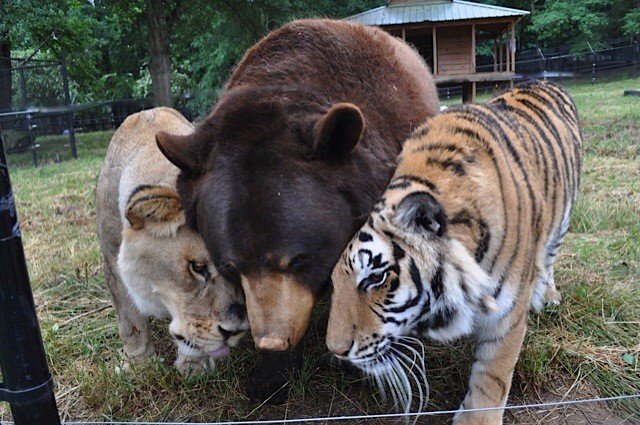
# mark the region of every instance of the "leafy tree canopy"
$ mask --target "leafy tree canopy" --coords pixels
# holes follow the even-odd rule
[[[41,57],[57,58],[63,49],[67,52],[69,71],[76,102],[148,95],[151,91],[151,80],[148,69],[149,53],[145,0],[0,0],[0,42],[3,54],[8,48],[14,56],[26,56],[41,46]],[[248,47],[269,31],[295,18],[312,17],[327,17],[340,18],[386,4],[385,0],[166,0],[163,4],[169,40],[171,65],[171,85],[173,93],[213,91],[219,88]],[[521,21],[517,28],[519,40],[523,47],[548,46],[570,43],[578,50],[601,47],[608,39],[616,37],[632,37],[640,33],[640,0],[474,0],[480,2],[527,10],[533,12]],[[209,105],[211,97],[201,100],[192,98],[191,102]]]

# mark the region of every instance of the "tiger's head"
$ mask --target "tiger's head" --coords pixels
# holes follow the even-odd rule
[[[448,341],[470,333],[473,329],[478,315],[496,309],[496,304],[492,294],[496,284],[482,269],[462,243],[449,235],[447,213],[432,191],[415,182],[406,182],[395,189],[390,187],[366,223],[350,242],[332,273],[333,293],[327,336],[327,347],[338,357],[349,361],[369,374],[382,376],[406,361],[402,350],[407,347],[406,338],[415,335],[424,335],[439,341]]]

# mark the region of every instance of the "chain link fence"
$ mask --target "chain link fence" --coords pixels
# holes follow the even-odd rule
[[[57,162],[76,157],[75,139],[64,53],[60,61],[12,58],[0,58],[0,129],[9,164],[13,166],[32,165],[37,166],[44,163]]]

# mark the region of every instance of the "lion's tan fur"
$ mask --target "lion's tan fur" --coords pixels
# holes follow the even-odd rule
[[[134,114],[127,118],[115,133],[110,143],[96,189],[96,201],[98,236],[104,259],[104,272],[118,317],[120,336],[123,342],[125,360],[136,361],[155,353],[149,333],[148,317],[165,317],[171,319],[170,332],[196,345],[197,349],[178,342],[179,351],[176,366],[181,370],[191,367],[196,369],[210,364],[208,353],[226,344],[234,345],[239,335],[225,340],[218,327],[234,332],[248,328],[246,317],[230,307],[244,304],[241,292],[217,275],[200,236],[186,226],[184,213],[174,186],[179,170],[160,153],[155,142],[156,131],[164,131],[183,135],[193,132],[193,126],[176,111],[169,108],[158,108]],[[200,275],[191,268],[193,263],[206,266],[205,275]]]

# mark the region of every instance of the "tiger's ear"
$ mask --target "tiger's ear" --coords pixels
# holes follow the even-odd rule
[[[363,115],[359,108],[355,105],[350,103],[337,103],[330,108],[326,113],[317,120],[313,128],[313,149],[317,156],[324,159],[344,157],[352,151],[360,140],[363,133],[365,124]]]
[[[426,192],[413,192],[403,198],[396,208],[393,215],[393,221],[396,226],[408,230],[416,230],[420,232],[428,232],[439,237],[446,235],[447,217],[440,203],[430,194]]]
[[[201,165],[202,159],[206,157],[210,151],[212,146],[202,139],[195,133],[184,135],[175,135],[169,134],[163,131],[156,133],[156,142],[159,149],[170,162],[187,174],[196,175],[202,174]]]
[[[174,234],[180,226],[185,223],[185,216],[179,195],[172,189],[162,186],[152,186],[144,185],[136,188],[131,194],[126,206],[125,212],[125,216],[132,228],[135,230],[147,229],[157,236],[166,236]]]

